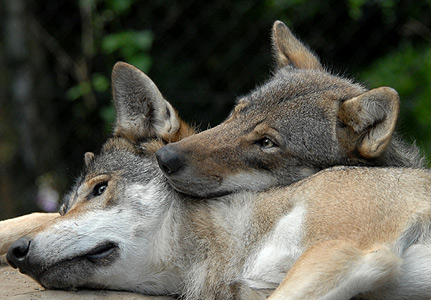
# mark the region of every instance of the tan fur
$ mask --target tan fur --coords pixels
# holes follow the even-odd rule
[[[150,153],[154,153],[165,145],[165,143],[161,140],[156,140],[146,143],[145,144],[145,150],[149,152]]]
[[[358,249],[348,242],[341,240],[330,240],[315,245],[311,248],[298,260],[275,292],[270,297],[271,300],[278,300],[298,299],[305,300],[318,299],[322,298],[336,288],[338,284],[343,281],[344,277],[348,277],[352,270],[361,264],[365,264],[367,259],[372,260],[374,264],[382,268],[387,269],[370,287],[370,289],[378,289],[380,284],[386,281],[395,280],[399,276],[401,260],[397,257],[386,247],[365,252]]]
[[[193,135],[195,132],[194,128],[190,127],[190,126],[180,119],[177,117],[179,121],[179,129],[175,132],[162,135],[162,139],[170,143],[176,142],[186,137]]]
[[[254,227],[258,230],[259,234],[264,234],[270,230],[274,225],[277,220],[283,215],[289,213],[295,205],[295,201],[291,194],[291,190],[285,191],[284,193],[280,193],[279,189],[275,189],[266,192],[265,194],[259,194],[258,197],[259,201],[257,201],[253,211],[253,218],[255,223]],[[286,201],[287,198],[290,201]]]
[[[20,237],[26,235],[35,229],[59,216],[59,213],[34,213],[14,218],[2,221],[0,221],[0,255],[5,254],[11,245]]]
[[[362,295],[366,299],[404,299],[403,296],[390,298],[387,288],[393,289],[395,295],[404,292],[398,288],[398,281],[407,279],[403,273],[412,262],[407,260],[403,261],[404,253],[414,244],[429,246],[431,215],[431,176],[428,171],[408,169],[334,168],[319,173],[286,188],[279,188],[256,194],[232,195],[221,199],[232,205],[218,212],[218,205],[201,204],[201,209],[191,210],[190,222],[184,227],[192,231],[201,245],[206,264],[205,280],[203,289],[216,290],[222,298],[229,294],[229,286],[219,284],[237,276],[236,262],[243,255],[247,256],[261,250],[283,218],[299,207],[304,207],[306,215],[300,245],[305,251],[289,270],[286,266],[286,277],[270,299],[349,299],[356,295]],[[242,286],[238,291],[230,291],[240,299],[262,299]],[[231,228],[231,217],[236,213],[239,224],[247,230],[240,240],[241,232]],[[250,224],[242,222],[242,213],[250,206]],[[427,292],[421,291],[410,299],[423,299]],[[214,294],[200,294],[199,298],[212,299]],[[194,200],[185,207],[199,206]],[[424,290],[429,291],[431,287],[429,282],[424,285]],[[225,212],[225,216],[219,220],[217,214]],[[431,259],[430,255],[422,263],[427,264]],[[287,262],[280,259],[280,268]],[[238,211],[236,205],[245,207]],[[426,274],[419,274],[427,278],[431,278]],[[237,286],[231,283],[231,289]]]
[[[403,236],[415,223],[428,228],[431,220],[431,202],[422,200],[430,197],[430,180],[422,171],[391,169],[390,174],[384,171],[372,172],[366,169],[341,169],[337,171],[330,170],[311,177],[293,186],[295,190],[292,198],[307,202],[308,213],[305,230],[306,235],[303,241],[307,251],[295,264],[277,290],[269,299],[319,299],[342,282],[357,265],[364,264],[363,259],[366,258],[372,261],[376,268],[382,268],[381,278],[375,280],[375,285],[369,286],[370,290],[378,288],[383,282],[397,281],[400,274],[401,261],[396,252],[396,245],[403,237],[413,243],[418,237]],[[397,180],[388,180],[387,175]],[[341,187],[340,181],[345,182]]]

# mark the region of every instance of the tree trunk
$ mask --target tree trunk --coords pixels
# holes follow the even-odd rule
[[[37,209],[35,204],[37,191],[36,178],[42,174],[51,170],[58,156],[56,153],[57,143],[55,126],[48,127],[48,124],[53,124],[52,116],[49,112],[50,107],[48,102],[50,98],[46,91],[50,90],[50,77],[44,66],[45,56],[44,50],[29,29],[30,8],[26,0],[3,0],[0,6],[0,15],[3,29],[0,53],[0,60],[5,67],[0,74],[0,132],[1,136],[0,145],[0,203],[2,207],[0,211],[0,219]]]

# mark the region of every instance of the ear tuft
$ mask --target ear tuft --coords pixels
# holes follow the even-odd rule
[[[374,158],[380,156],[386,149],[391,139],[395,129],[399,111],[399,98],[398,94],[394,89],[386,87],[381,87],[366,92],[358,96],[343,102],[340,107],[338,114],[339,119],[353,130],[357,135],[361,137],[357,143],[356,148],[360,155],[365,158]]]
[[[272,43],[278,68],[281,68],[290,65],[300,69],[312,69],[323,70],[318,58],[303,44],[296,38],[285,24],[281,21],[277,21],[273,24],[272,33]]]

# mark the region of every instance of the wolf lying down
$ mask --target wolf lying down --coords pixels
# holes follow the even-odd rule
[[[175,295],[190,299],[279,299],[349,299],[353,297],[364,299],[429,299],[431,295],[431,195],[431,172],[419,169],[339,167],[322,171],[287,187],[270,189],[264,192],[243,192],[210,199],[191,198],[177,192],[170,186],[159,167],[154,153],[168,141],[177,141],[192,133],[146,75],[130,65],[118,63],[113,70],[113,87],[117,118],[114,137],[107,140],[99,154],[86,153],[84,171],[67,197],[60,215],[15,242],[7,253],[8,262],[49,289],[71,289],[80,287],[125,290],[154,295]]]
[[[218,196],[245,189],[250,190],[259,190],[278,185],[287,185],[302,179],[323,169],[337,165],[352,166],[369,166],[424,167],[424,161],[416,148],[402,142],[394,132],[397,120],[399,107],[399,96],[393,88],[381,87],[369,90],[358,84],[325,71],[317,57],[300,42],[282,22],[276,21],[273,27],[272,41],[278,68],[267,82],[239,100],[230,117],[218,126],[162,148],[156,155],[160,165],[171,185],[177,190],[183,193],[201,197]]]

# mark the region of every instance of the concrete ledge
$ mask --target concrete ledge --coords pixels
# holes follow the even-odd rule
[[[59,290],[46,290],[29,277],[20,273],[16,270],[8,266],[4,266],[0,268],[0,299],[19,300],[37,299],[50,300],[97,300],[101,299],[106,300],[171,300],[174,298],[166,297],[143,296],[145,295],[126,292],[99,290],[57,291]]]

